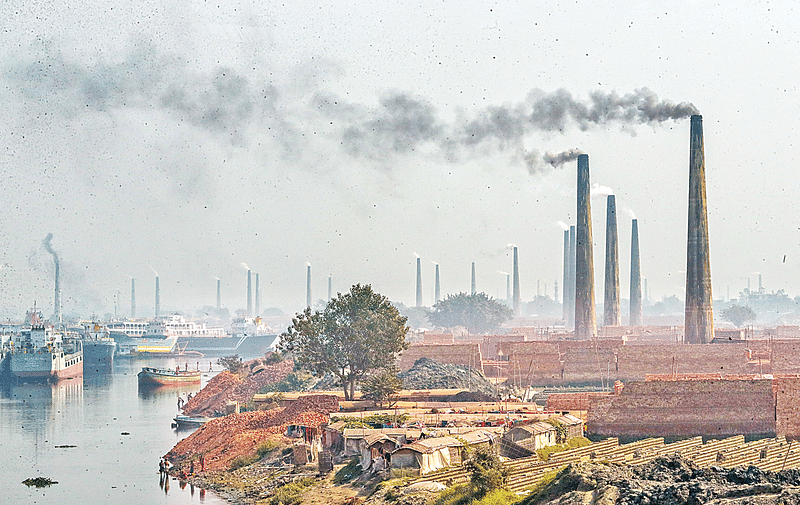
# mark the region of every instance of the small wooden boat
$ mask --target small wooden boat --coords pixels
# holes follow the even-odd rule
[[[178,429],[187,428],[196,428],[202,426],[210,420],[210,418],[202,416],[190,416],[178,414],[174,419],[173,427]]]
[[[162,369],[150,367],[143,367],[141,372],[139,372],[138,377],[139,384],[144,385],[151,385],[155,386],[160,385],[187,384],[199,384],[201,381],[201,371],[196,370]]]

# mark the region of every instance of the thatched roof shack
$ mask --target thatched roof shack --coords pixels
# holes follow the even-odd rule
[[[461,465],[461,449],[464,445],[454,437],[437,437],[419,440],[408,445],[403,446],[391,453],[391,468],[412,469],[418,470],[422,475],[453,465]]]

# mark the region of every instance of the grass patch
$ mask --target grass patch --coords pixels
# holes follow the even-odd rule
[[[261,458],[256,454],[248,456],[243,455],[236,458],[231,462],[230,467],[230,471],[234,471],[251,465],[259,460]]]
[[[588,439],[584,437],[575,437],[567,441],[567,443],[544,447],[535,451],[536,453],[542,461],[548,461],[551,454],[585,446],[591,445],[592,442]]]
[[[340,485],[348,482],[360,474],[361,470],[360,464],[358,458],[353,458],[346,465],[336,472],[333,478],[333,484]]]
[[[277,488],[274,493],[270,498],[263,502],[269,505],[302,505],[302,494],[306,489],[314,484],[314,479],[310,478],[302,478],[295,482],[289,483]]]
[[[519,505],[528,505],[536,503],[539,503],[548,496],[555,494],[551,492],[554,483],[566,470],[566,468],[561,468],[559,469],[555,469],[545,473],[537,485],[533,487],[529,494],[525,496]]]
[[[449,488],[441,492],[429,505],[512,505],[517,503],[522,499],[514,493],[506,489],[495,489],[489,492],[482,498],[477,498],[478,490],[470,484],[461,484]]]

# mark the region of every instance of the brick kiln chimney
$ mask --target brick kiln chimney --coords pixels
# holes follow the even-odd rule
[[[565,230],[564,233],[563,269],[562,282],[562,318],[564,321],[565,326],[568,325],[569,311],[568,295],[569,291],[570,263],[570,239],[569,230]]]
[[[439,302],[441,298],[440,289],[440,279],[439,266],[437,263],[435,266],[435,303]]]
[[[685,319],[685,342],[695,344],[709,343],[714,337],[711,282],[705,178],[704,152],[702,122],[702,116],[694,114],[691,118],[690,141],[689,180],[687,257]]]
[[[605,270],[604,303],[604,326],[613,326],[620,325],[620,295],[619,272],[618,241],[615,196],[610,194],[607,198],[607,220],[606,235]]]
[[[160,277],[156,276],[155,281],[155,316],[159,316],[160,314],[160,291],[159,278]]]
[[[247,271],[247,315],[249,316],[253,314],[252,286],[251,279],[251,271],[249,268]]]
[[[575,290],[575,338],[579,340],[586,340],[594,338],[597,334],[594,289],[593,248],[591,221],[589,164],[588,155],[582,154],[578,156],[577,183],[577,208]]]
[[[221,283],[220,279],[217,279],[216,302],[217,311],[221,309]]]
[[[513,250],[513,311],[515,316],[521,316],[521,300],[519,280],[518,248],[514,245]]]
[[[332,298],[332,275],[329,274],[328,281],[328,296],[327,300],[330,301]]]
[[[131,291],[130,308],[131,318],[135,318],[136,316],[136,308],[135,285],[135,279],[131,278]]]
[[[311,280],[311,264],[307,265],[307,294],[306,299],[308,308],[311,308],[312,304]]]
[[[257,272],[255,275],[255,285],[254,296],[255,300],[254,305],[254,311],[253,315],[257,317],[260,313],[260,290],[259,275]]]
[[[642,309],[642,299],[641,282],[640,259],[639,244],[638,223],[637,219],[632,219],[631,246],[631,260],[630,283],[630,307],[629,326],[642,326],[643,322]]]
[[[416,299],[415,301],[416,307],[422,307],[422,283],[421,266],[421,262],[420,258],[416,258]]]
[[[567,325],[569,329],[574,329],[575,319],[575,278],[576,256],[576,228],[574,225],[569,228],[570,246],[569,269],[568,288],[567,293],[569,298],[567,303],[568,307],[568,316]]]
[[[476,279],[475,266],[475,262],[472,262],[471,267],[471,294],[474,295],[476,294]]]

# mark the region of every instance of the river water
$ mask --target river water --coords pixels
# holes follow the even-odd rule
[[[57,383],[19,383],[7,377],[0,377],[0,503],[15,504],[103,505],[116,504],[201,504],[216,505],[228,502],[209,492],[170,479],[167,485],[160,481],[158,462],[178,441],[189,435],[192,431],[171,429],[172,419],[177,412],[177,396],[198,392],[201,386],[181,386],[156,389],[139,389],[136,375],[143,366],[184,367],[185,361],[172,358],[116,359],[112,370],[85,370],[83,378],[61,381]],[[42,476],[59,483],[39,489],[22,484],[23,480]],[[210,362],[214,364],[215,372],[203,374],[202,386],[221,368],[214,359],[200,358],[200,370],[208,371]],[[197,358],[193,358],[189,368],[197,367]]]

